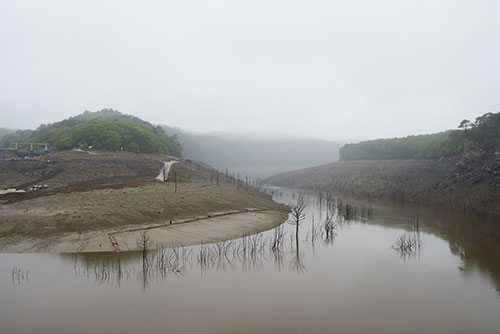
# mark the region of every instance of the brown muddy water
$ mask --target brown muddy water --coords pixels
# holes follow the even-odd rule
[[[326,217],[325,203],[320,204],[318,197],[310,195],[305,220],[299,231],[299,250],[295,249],[295,226],[284,224],[282,245],[272,250],[275,230],[224,243],[154,251],[148,253],[146,269],[141,253],[47,254],[0,254],[0,333],[319,333],[500,333],[500,226],[495,223],[443,210],[384,203],[380,204],[355,203],[358,207],[357,217],[347,221],[340,216],[334,217],[333,234],[327,238],[322,226]],[[292,190],[270,188],[278,202],[291,203],[298,197]],[[419,241],[409,249],[399,248],[401,239]]]

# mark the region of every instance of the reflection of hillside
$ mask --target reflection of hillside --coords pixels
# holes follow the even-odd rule
[[[448,242],[451,253],[457,256],[462,260],[463,264],[459,269],[470,275],[474,270],[479,270],[491,279],[499,291],[500,289],[500,226],[492,220],[480,218],[476,216],[463,214],[452,210],[447,210],[442,208],[421,206],[416,210],[414,206],[399,202],[391,202],[390,206],[380,201],[376,204],[376,218],[371,222],[384,226],[411,229],[409,222],[417,211],[418,213],[421,231],[432,234]]]
[[[500,233],[498,224],[491,221],[471,220],[473,218],[458,215],[449,219],[437,219],[432,222],[435,227],[441,229],[440,237],[448,241],[450,247],[450,251],[461,258],[463,265],[460,269],[464,271],[466,274],[470,274],[477,269],[491,277],[498,291],[500,291]]]

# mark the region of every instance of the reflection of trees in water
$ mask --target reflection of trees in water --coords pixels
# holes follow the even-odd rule
[[[306,273],[307,262],[316,252],[334,243],[336,236],[342,233],[342,229],[349,228],[351,222],[368,221],[372,215],[372,209],[368,206],[358,205],[356,209],[350,209],[351,215],[357,214],[356,218],[346,219],[345,210],[347,202],[324,193],[321,200],[312,201],[306,212],[308,220],[304,221],[299,234],[300,238],[297,248],[296,226],[282,225],[274,230],[225,242],[188,247],[152,250],[147,252],[148,267],[144,271],[141,260],[142,253],[138,252],[106,253],[73,255],[75,264],[75,274],[79,277],[93,281],[98,285],[111,284],[119,287],[121,282],[137,280],[145,289],[150,282],[182,277],[193,271],[205,274],[214,271],[260,271],[271,267],[280,272]],[[399,251],[395,240],[395,253],[405,261],[418,260],[424,249],[421,232],[432,233],[449,242],[450,252],[462,258],[462,263],[458,269],[464,276],[478,270],[490,277],[500,291],[500,236],[498,224],[440,209],[434,209],[419,206],[420,213],[416,210],[414,205],[408,205],[395,213],[404,212],[407,218],[404,226],[396,225],[406,230],[406,240],[415,245],[404,251]],[[391,226],[399,223],[388,215],[387,221],[379,220],[375,224]],[[395,209],[392,205],[391,210],[383,213],[392,215]],[[427,246],[425,253],[432,252]],[[285,200],[292,199],[289,195]]]
[[[419,211],[418,204],[414,204],[411,215],[408,221],[408,226],[409,232],[406,232],[399,236],[393,244],[392,247],[403,261],[415,260],[420,259],[423,247],[423,243],[420,232],[420,216]]]
[[[68,255],[74,258],[74,273],[76,278],[85,278],[88,280],[92,280],[97,285],[111,284],[119,287],[123,279],[127,280],[135,277],[136,269],[134,261],[131,260],[137,257],[137,253],[134,257],[127,253],[125,256],[120,256],[116,253],[105,254],[103,253],[91,253],[87,254],[83,253],[82,254]]]
[[[77,278],[83,278],[93,282],[97,285],[113,285],[119,288],[123,281],[136,279],[145,291],[151,281],[158,281],[187,275],[189,271],[196,270],[204,274],[213,271],[260,271],[264,269],[265,264],[272,264],[274,268],[281,272],[287,268],[286,263],[290,264],[289,269],[293,272],[302,273],[306,271],[304,256],[300,251],[300,246],[308,247],[312,250],[330,245],[333,241],[332,234],[327,235],[316,226],[312,226],[298,243],[294,233],[289,233],[293,242],[288,243],[284,242],[287,233],[282,225],[269,233],[249,235],[239,239],[195,246],[156,249],[147,251],[147,259],[143,260],[143,252],[97,253],[67,255],[73,257],[74,273]]]
[[[434,235],[448,242],[451,254],[459,257],[462,263],[456,268],[463,275],[468,275],[478,271],[489,278],[499,292],[500,290],[500,246],[500,225],[495,221],[447,209],[417,205],[410,203],[394,203],[388,204],[382,201],[379,205],[389,207],[393,211],[406,216],[407,223],[402,227],[406,229],[408,234],[412,234],[416,229],[417,221],[419,234],[423,232]],[[417,259],[423,253],[424,245],[420,238],[420,249],[407,255],[403,253],[402,258],[407,261]],[[380,220],[375,223],[387,226],[395,226],[389,217],[386,222]],[[432,254],[432,249],[425,248],[426,254]],[[400,251],[396,253],[401,256]]]
[[[398,237],[392,247],[403,261],[416,260],[420,258],[422,252],[423,246],[423,242],[419,232],[406,232]]]
[[[21,285],[24,283],[28,283],[30,282],[29,275],[29,269],[17,268],[19,267],[15,266],[11,269],[10,279],[13,287],[16,287]]]
[[[280,272],[287,269],[296,273],[306,273],[304,246],[314,255],[317,250],[332,244],[341,228],[349,227],[350,222],[361,213],[366,214],[367,208],[362,209],[344,203],[330,194],[324,194],[322,198],[313,202],[319,213],[319,220],[315,222],[314,215],[307,226],[305,226],[306,207],[311,201],[300,194],[291,197],[293,202],[290,206],[296,206],[295,215],[290,215],[293,228],[285,229],[285,225],[281,225],[271,231],[245,236],[239,239],[187,247],[162,248],[146,251],[148,238],[145,233],[137,240],[142,247],[140,252],[78,254],[73,256],[75,276],[93,281],[98,285],[109,284],[119,287],[123,281],[136,279],[145,291],[151,281],[158,281],[187,275],[189,271],[195,270],[205,274],[211,271],[233,271],[240,270],[244,272],[264,270],[265,265],[270,264]],[[305,231],[299,233],[299,228],[305,227]]]
[[[307,271],[305,264],[303,262],[303,258],[301,258],[300,249],[299,245],[297,245],[294,255],[290,263],[290,267],[292,271],[294,271],[298,273],[303,273],[306,271]]]
[[[472,275],[476,270],[489,276],[495,285],[497,291],[500,291],[500,229],[498,223],[493,221],[487,221],[478,219],[472,223],[464,217],[457,217],[451,222],[440,222],[440,228],[445,228],[447,233],[442,236],[448,241],[450,252],[460,258],[462,263],[457,269],[464,275]]]

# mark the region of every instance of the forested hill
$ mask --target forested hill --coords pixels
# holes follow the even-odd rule
[[[179,156],[182,152],[181,147],[175,136],[168,136],[161,127],[155,126],[134,116],[126,115],[111,109],[105,109],[95,112],[86,111],[82,114],[57,122],[40,126],[35,130],[21,130],[5,135],[1,141],[3,147],[11,145],[13,141],[49,142],[51,147],[58,150],[74,148],[87,148],[91,145],[93,149],[106,150],[124,150],[139,153],[159,152]]]
[[[474,122],[467,120],[463,120],[460,124],[458,130],[451,130],[439,133],[426,135],[410,136],[402,138],[382,139],[367,141],[356,144],[347,144],[342,147],[339,152],[340,160],[381,160],[404,159],[432,159],[457,155],[469,149],[480,149],[487,152],[491,152],[500,149],[500,113],[487,113],[482,116],[476,118]]]

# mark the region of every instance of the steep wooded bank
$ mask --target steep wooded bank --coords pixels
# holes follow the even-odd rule
[[[500,113],[487,113],[476,118],[474,122],[467,120],[463,120],[459,125],[459,130],[450,130],[433,134],[413,136],[409,136],[402,138],[381,139],[366,141],[355,144],[347,144],[340,149],[340,160],[377,160],[400,159],[437,159],[443,157],[455,156],[470,150],[481,150],[489,153],[493,153],[500,148]]]
[[[418,202],[422,204],[444,206],[480,215],[488,216],[500,221],[500,150],[490,153],[480,150],[472,150],[458,156],[429,160],[431,159],[341,161],[319,166],[276,175],[265,180],[266,183],[279,186],[299,188],[321,191],[328,191],[349,196],[381,198]]]

